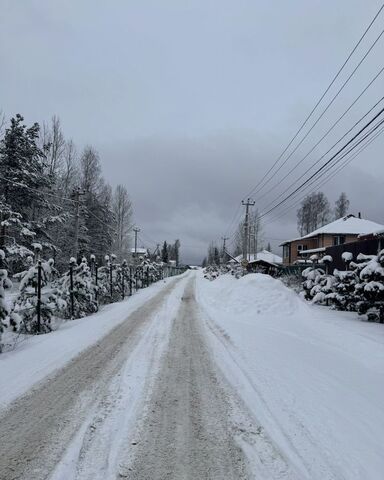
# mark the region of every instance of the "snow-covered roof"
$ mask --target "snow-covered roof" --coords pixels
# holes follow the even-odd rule
[[[304,250],[299,251],[298,253],[301,255],[313,253],[316,253],[323,252],[327,249],[324,247],[319,247],[319,248]]]
[[[146,248],[137,248],[135,251],[135,248],[131,248],[131,253],[133,254],[137,253],[139,255],[146,255],[148,253]]]
[[[384,234],[384,229],[379,229],[381,230],[378,230],[374,232],[373,233],[374,236],[383,236]]]
[[[353,215],[348,215],[323,226],[304,236],[287,241],[281,244],[282,245],[295,241],[310,238],[322,234],[340,234],[344,235],[349,234],[357,235],[370,234],[377,231],[384,230],[384,226],[375,222],[368,220],[356,217]]]
[[[253,262],[257,260],[262,260],[266,262],[277,264],[282,263],[283,261],[282,257],[266,250],[262,250],[255,255],[251,253],[248,257],[248,259],[249,263]],[[238,260],[240,263],[243,257],[240,255],[236,257],[237,262]]]

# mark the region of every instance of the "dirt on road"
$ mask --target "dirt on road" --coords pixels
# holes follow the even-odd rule
[[[234,439],[230,416],[227,394],[218,378],[218,373],[205,342],[194,292],[194,279],[190,279],[182,298],[179,312],[173,323],[169,345],[157,375],[138,437],[132,462],[120,475],[133,480],[193,480],[239,480],[248,478],[247,463],[241,450]]]
[[[52,377],[41,383],[27,394],[15,401],[12,406],[0,415],[0,480],[42,480],[48,478],[55,466],[60,460],[67,446],[82,423],[91,405],[98,401],[105,392],[111,379],[121,368],[153,314],[162,304],[179,280],[175,280],[145,304],[129,316],[125,321],[115,328],[99,342],[79,355]]]

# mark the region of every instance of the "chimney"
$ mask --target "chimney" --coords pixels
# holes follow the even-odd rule
[[[358,218],[361,219],[361,212],[358,212]]]

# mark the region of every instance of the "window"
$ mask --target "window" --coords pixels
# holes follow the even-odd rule
[[[297,251],[298,255],[301,251],[303,251],[307,250],[307,245],[299,244],[297,246]]]
[[[284,245],[283,248],[283,257],[285,258],[289,258],[290,246],[291,245]]]
[[[334,246],[344,244],[345,242],[345,235],[338,235],[333,237],[333,244]]]

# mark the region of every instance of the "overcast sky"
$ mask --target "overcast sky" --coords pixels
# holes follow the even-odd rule
[[[103,0],[0,0],[0,107],[8,117],[17,113],[23,114],[28,123],[48,121],[53,114],[60,116],[66,137],[72,137],[80,151],[87,143],[99,150],[106,179],[113,185],[122,183],[127,186],[134,204],[135,221],[142,229],[142,239],[147,243],[180,238],[184,261],[200,262],[209,242],[233,231],[231,222],[238,204],[276,159],[312,108],[378,9],[380,2],[372,0],[278,0]],[[347,168],[322,188],[333,203],[341,191],[345,191],[351,200],[351,211],[384,224],[383,197],[383,137],[376,141]],[[363,89],[383,65],[384,43],[381,39],[307,140],[268,186],[273,186],[314,144]],[[257,206],[263,213],[283,189],[320,156],[383,94],[384,76],[380,76],[332,133],[306,160],[302,166],[264,198],[256,195]],[[278,241],[297,235],[295,206],[282,217],[274,221],[275,215],[265,217],[264,235],[278,253]],[[332,97],[384,26],[383,12],[328,98]]]

